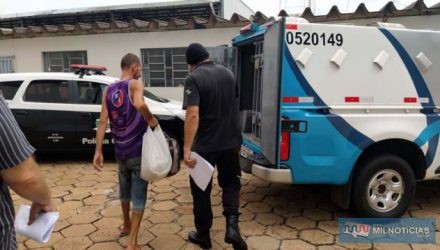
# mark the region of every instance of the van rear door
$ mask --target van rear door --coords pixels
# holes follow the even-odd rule
[[[273,24],[273,26],[268,29],[264,36],[263,57],[262,83],[261,86],[261,152],[269,162],[277,166],[279,159],[280,131],[280,107],[281,71],[283,42],[282,35],[284,21]]]

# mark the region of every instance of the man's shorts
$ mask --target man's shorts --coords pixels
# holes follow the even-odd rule
[[[140,177],[141,157],[134,157],[136,158],[131,158],[125,161],[118,162],[119,168],[118,174],[119,176],[119,182],[120,200],[123,202],[128,202],[132,201],[134,210],[143,211],[145,207],[147,196],[147,191],[148,183]]]

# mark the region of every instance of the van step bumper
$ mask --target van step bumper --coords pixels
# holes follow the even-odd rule
[[[252,174],[264,180],[274,183],[293,184],[291,170],[289,169],[276,169],[264,167],[253,163],[252,168]]]

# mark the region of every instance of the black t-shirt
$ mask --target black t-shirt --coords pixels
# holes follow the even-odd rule
[[[196,152],[213,152],[236,148],[241,145],[242,141],[238,117],[238,97],[237,88],[233,73],[225,67],[211,62],[206,62],[201,64],[190,74],[186,77],[185,82],[183,108],[185,109],[191,106],[199,106],[199,125],[192,148]]]

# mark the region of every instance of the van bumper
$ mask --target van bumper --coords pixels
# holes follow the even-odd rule
[[[292,178],[292,174],[290,169],[276,169],[264,167],[257,164],[253,164],[252,167],[252,174],[264,180],[274,183],[291,184],[293,183]]]

